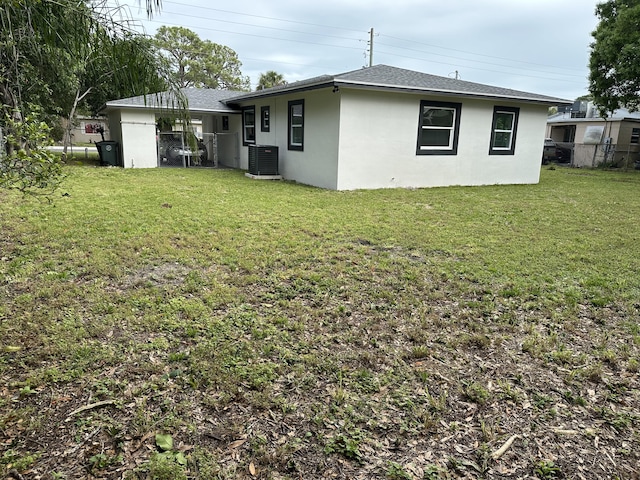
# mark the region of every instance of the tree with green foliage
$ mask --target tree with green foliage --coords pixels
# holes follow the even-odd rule
[[[0,152],[0,187],[16,188],[25,192],[35,192],[55,185],[62,171],[57,168],[39,169],[43,156],[33,154],[44,138],[25,134],[40,125],[43,117],[73,116],[74,109],[91,94],[105,88],[119,88],[129,96],[151,93],[166,85],[161,79],[151,42],[145,42],[131,27],[128,22],[119,20],[118,9],[104,0],[89,2],[85,0],[1,0],[0,5],[0,99],[3,103],[0,112],[0,125],[7,140]],[[161,0],[145,0],[149,16],[160,7]],[[185,102],[178,89],[168,86],[174,92],[179,106],[184,106]],[[54,161],[53,156],[45,162]],[[33,159],[33,168],[28,164]]]
[[[17,119],[7,114],[3,123],[8,134],[2,138],[4,150],[0,155],[0,186],[9,187],[25,193],[31,193],[38,192],[46,194],[50,193],[56,189],[63,178],[61,165],[57,158],[47,149],[50,139],[50,128],[41,118],[39,107],[32,105],[24,118]]]
[[[283,75],[273,70],[268,71],[260,74],[258,84],[256,88],[257,91],[272,87],[286,85],[287,83]]]
[[[175,82],[182,87],[201,87],[217,89],[248,91],[250,87],[250,82],[248,77],[242,75],[240,68],[242,64],[235,51],[228,47],[206,40],[202,40],[195,32],[183,27],[173,27],[161,26],[154,37],[157,48],[164,53],[164,57],[169,69],[173,74]]]
[[[589,89],[595,103],[604,117],[619,108],[624,106],[635,112],[640,106],[640,0],[608,0],[597,5],[595,13],[599,20],[599,24],[592,34],[594,41],[591,45],[590,64]]]
[[[109,48],[103,48],[101,43],[96,42],[89,48],[85,57],[78,60],[73,66],[71,83],[66,107],[67,131],[64,140],[64,158],[70,139],[70,133],[79,107],[85,107],[92,114],[97,114],[108,100],[164,91],[167,87],[167,82],[162,75],[162,69],[157,52],[150,39],[130,32],[124,32],[120,38],[112,39]],[[141,78],[145,79],[144,84],[138,83]]]

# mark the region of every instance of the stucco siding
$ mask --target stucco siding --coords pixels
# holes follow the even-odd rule
[[[301,92],[296,94],[270,97],[268,101],[247,103],[241,106],[255,105],[256,117],[256,145],[276,145],[279,149],[279,172],[285,179],[329,189],[337,189],[338,130],[339,118],[339,97],[326,88],[326,90]],[[304,100],[304,140],[303,151],[288,150],[288,101]],[[260,132],[260,106],[270,105],[271,124],[269,132]],[[241,146],[241,168],[248,168],[248,146]]]
[[[121,143],[122,142],[121,117],[121,110],[112,110],[108,112],[107,118],[110,130],[110,140],[116,141]]]
[[[374,92],[341,88],[341,105],[338,189],[414,187],[524,183],[538,183],[547,112],[547,106],[441,97],[429,97],[414,94]],[[420,100],[462,103],[457,155],[416,155],[420,105]],[[520,107],[515,151],[514,155],[489,155],[493,110],[495,105]]]
[[[122,110],[120,118],[121,138],[121,151],[125,168],[148,168],[157,167],[156,127],[155,112],[148,110]]]
[[[273,98],[264,100],[255,103],[256,113],[256,143],[260,145],[277,145],[277,138],[279,127],[282,126],[273,120],[276,118],[279,105],[275,102]],[[268,107],[270,119],[269,122],[269,131],[262,131],[262,107]],[[286,134],[286,125],[283,133]]]

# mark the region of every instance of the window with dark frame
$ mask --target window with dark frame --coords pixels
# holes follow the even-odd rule
[[[270,130],[270,107],[268,106],[262,106],[261,109],[261,131],[264,132],[269,132]]]
[[[304,100],[288,101],[288,149],[302,151],[304,146]]]
[[[228,131],[229,129],[229,117],[227,116],[223,116],[222,119],[222,130],[224,131]]]
[[[632,128],[632,130],[630,142],[632,144],[636,144],[640,143],[640,128]]]
[[[456,155],[457,151],[460,121],[461,103],[456,103],[429,101],[424,100],[420,102],[420,108],[419,127],[416,153],[419,155]]]
[[[255,144],[256,139],[255,118],[255,106],[242,107],[243,138],[243,145]]]
[[[495,106],[493,114],[489,155],[514,155],[515,150],[516,136],[519,113],[519,108],[515,107],[509,107]]]

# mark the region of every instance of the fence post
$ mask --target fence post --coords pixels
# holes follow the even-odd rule
[[[625,163],[624,170],[627,171],[628,171],[629,167],[630,153],[630,144],[628,144],[627,147],[627,153],[625,159]]]

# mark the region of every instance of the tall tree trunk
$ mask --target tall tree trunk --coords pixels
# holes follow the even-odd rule
[[[13,120],[19,122],[23,119],[22,113],[18,106],[18,102],[17,97],[9,85],[5,84],[0,84],[0,100],[2,100],[3,106],[3,114],[9,115]],[[12,154],[14,149],[13,145],[9,143],[5,143],[6,154]],[[3,135],[12,132],[4,131]]]

